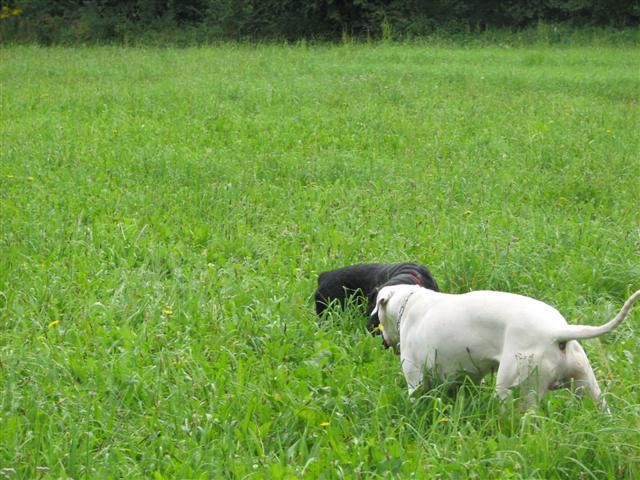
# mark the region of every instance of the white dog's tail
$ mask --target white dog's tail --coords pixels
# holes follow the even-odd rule
[[[616,317],[604,325],[598,326],[576,325],[566,325],[561,328],[556,336],[557,342],[565,342],[571,340],[576,340],[592,338],[608,333],[618,326],[625,318],[628,314],[633,304],[640,296],[640,289],[629,297]]]

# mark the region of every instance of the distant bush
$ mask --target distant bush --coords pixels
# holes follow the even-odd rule
[[[341,0],[312,0],[303,2],[290,0],[67,0],[54,2],[47,0],[14,0],[4,3],[0,23],[0,40],[33,41],[46,43],[124,41],[156,35],[161,38],[163,32],[182,32],[182,37],[191,42],[236,39],[284,39],[288,40],[309,39],[333,40],[346,37],[401,38],[429,35],[435,32],[459,33],[478,32],[497,28],[524,29],[541,24],[560,24],[576,27],[594,26],[607,27],[627,27],[640,25],[640,0]]]

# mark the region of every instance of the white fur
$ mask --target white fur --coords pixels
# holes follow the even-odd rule
[[[538,300],[515,294],[493,291],[476,291],[460,295],[440,293],[413,285],[399,285],[382,288],[378,294],[376,306],[386,342],[400,354],[402,366],[410,394],[422,384],[425,378],[438,376],[442,379],[466,375],[477,381],[492,371],[496,371],[496,393],[503,400],[508,396],[511,388],[516,386],[526,389],[528,404],[535,404],[548,389],[573,384],[579,392],[585,391],[596,401],[603,402],[600,389],[586,355],[576,338],[591,338],[609,332],[623,320],[635,300],[640,297],[640,290],[634,293],[614,319],[602,326],[568,325],[563,316],[554,308]],[[404,306],[402,318],[397,317]]]

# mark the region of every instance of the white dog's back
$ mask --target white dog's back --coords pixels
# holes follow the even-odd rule
[[[530,319],[535,318],[537,323],[543,322],[542,328],[548,328],[552,325],[567,325],[566,321],[559,311],[544,302],[528,297],[511,293],[495,291],[474,291],[469,293],[459,294],[449,294],[437,293],[437,296],[429,295],[433,300],[429,310],[434,312],[439,317],[446,317],[450,320],[458,321],[463,320],[473,322],[475,327],[479,323],[495,329],[509,328],[523,326],[527,328],[531,326]]]
[[[550,331],[553,325],[566,325],[566,321],[556,309],[542,302],[528,297],[504,292],[490,291],[478,291],[462,294],[447,294],[432,292],[426,292],[416,291],[419,296],[411,306],[411,311],[424,313],[416,315],[408,314],[401,333],[401,343],[406,354],[412,356],[411,352],[429,352],[426,362],[429,369],[436,364],[450,366],[452,371],[463,371],[469,375],[482,374],[498,366],[505,348],[504,343],[507,338],[518,337],[520,345],[525,346],[530,343],[527,337],[532,336],[531,342],[539,341],[541,333]],[[440,374],[447,375],[449,369],[445,368]],[[418,357],[411,361],[421,361]]]

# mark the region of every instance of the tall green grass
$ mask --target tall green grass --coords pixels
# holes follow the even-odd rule
[[[594,405],[565,392],[550,392],[536,413],[500,412],[489,382],[450,399],[436,390],[417,403],[409,402],[398,359],[364,331],[365,320],[355,311],[333,312],[321,323],[315,318],[311,301],[318,272],[354,262],[414,260],[429,266],[444,292],[497,289],[530,295],[553,304],[573,323],[599,324],[609,319],[640,284],[639,53],[631,48],[454,48],[388,44],[329,47],[235,46],[181,49],[69,48],[6,47],[1,49],[0,276],[0,473],[9,478],[205,478],[636,478],[640,472],[639,311],[609,336],[583,343],[614,412],[608,418]]]

